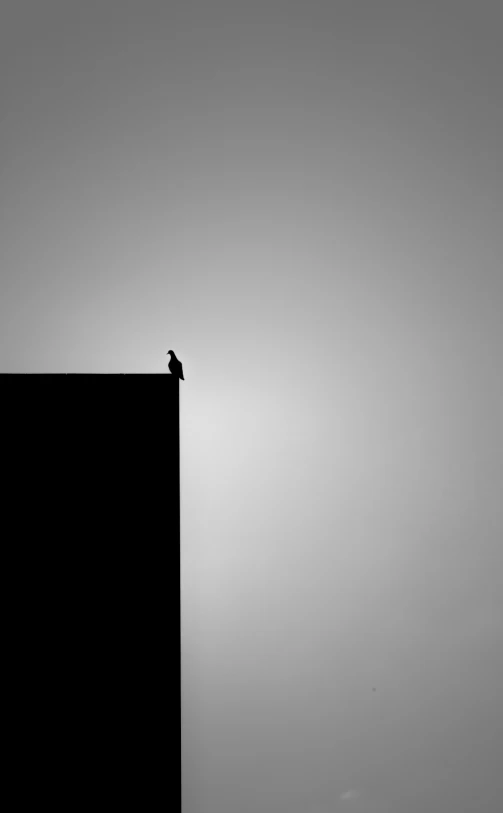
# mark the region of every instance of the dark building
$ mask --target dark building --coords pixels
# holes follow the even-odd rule
[[[7,632],[13,652],[10,658],[19,724],[15,731],[27,786],[41,802],[70,810],[81,802],[112,806],[126,802],[133,809],[156,809],[160,804],[176,808],[180,790],[180,590],[179,379],[169,375],[2,375],[4,509],[3,513],[4,573],[11,597]]]

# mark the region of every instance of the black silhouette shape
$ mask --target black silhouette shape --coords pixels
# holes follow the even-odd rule
[[[184,380],[183,370],[181,362],[177,358],[174,352],[171,350],[166,354],[171,356],[168,368],[173,376],[174,375],[180,379]]]

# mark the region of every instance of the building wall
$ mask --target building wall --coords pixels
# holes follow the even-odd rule
[[[8,622],[12,630],[23,700],[22,711],[29,732],[28,741],[39,755],[41,797],[68,803],[77,792],[78,799],[93,798],[99,785],[101,798],[117,802],[118,795],[148,804],[170,772],[173,795],[179,784],[180,725],[179,454],[179,381],[168,375],[23,375],[0,377],[6,414],[3,436],[3,471],[6,484],[3,536],[8,560],[5,571],[14,597]]]

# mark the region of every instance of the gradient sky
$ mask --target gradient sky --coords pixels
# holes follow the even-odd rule
[[[115,0],[3,0],[0,13],[0,371],[5,372],[165,372],[170,347],[185,365],[181,391],[183,731],[184,813],[499,813],[503,808],[503,324],[503,7],[496,1],[246,2]]]

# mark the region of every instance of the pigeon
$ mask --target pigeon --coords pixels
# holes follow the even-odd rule
[[[168,366],[168,368],[172,374],[182,380],[184,380],[182,364],[177,358],[174,352],[171,350],[166,354],[171,356]]]

